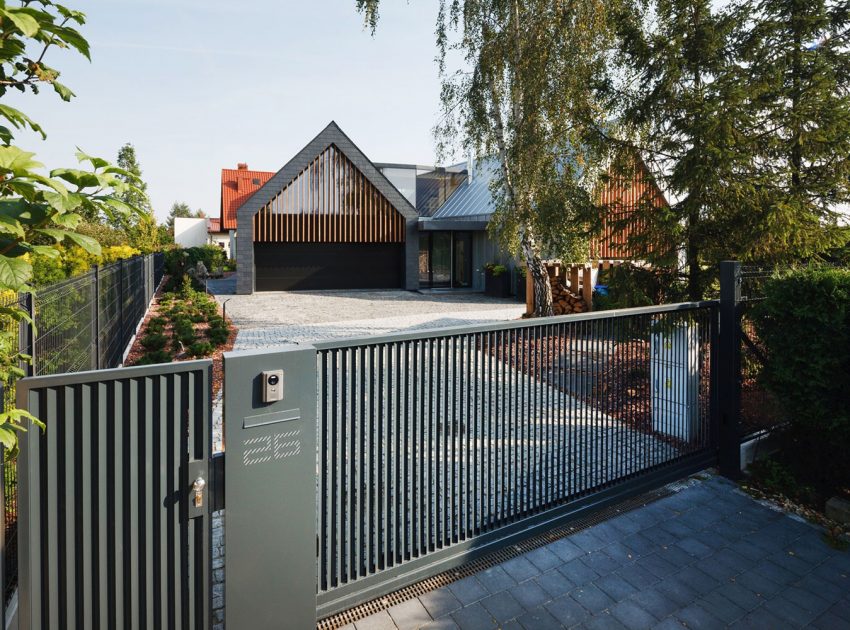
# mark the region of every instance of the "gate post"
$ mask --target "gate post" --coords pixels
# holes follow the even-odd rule
[[[316,536],[316,475],[317,353],[312,346],[289,346],[279,350],[231,352],[224,355],[225,486],[225,625],[229,628],[275,629],[280,628],[316,628],[317,545]],[[282,398],[274,402],[263,402],[263,388],[268,376],[262,373],[281,370]]]
[[[734,480],[741,476],[740,446],[740,417],[741,395],[740,369],[741,365],[740,340],[741,263],[736,261],[721,261],[720,266],[720,330],[718,371],[720,422],[719,466],[721,474]]]

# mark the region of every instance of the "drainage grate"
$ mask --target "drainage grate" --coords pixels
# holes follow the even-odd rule
[[[333,630],[354,622],[398,604],[409,600],[494,566],[560,539],[571,535],[612,518],[631,511],[673,494],[675,490],[671,487],[663,487],[594,512],[588,516],[579,518],[571,522],[507,547],[500,549],[464,564],[355,607],[320,620],[316,630]]]

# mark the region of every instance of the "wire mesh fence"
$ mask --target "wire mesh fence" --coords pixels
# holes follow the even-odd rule
[[[17,335],[0,335],[0,354],[13,357],[18,351],[33,357],[30,365],[24,366],[30,375],[43,375],[118,367],[122,363],[125,350],[132,340],[164,273],[164,254],[159,253],[127,259],[95,268],[85,274],[37,289],[33,295],[10,292],[0,295],[0,309],[17,307],[29,313],[33,323],[19,322],[10,316],[0,315],[0,329]],[[2,468],[5,512],[4,523],[3,586],[6,602],[17,585],[17,468],[15,460],[7,460]],[[15,390],[12,383],[0,383],[4,411],[15,406]]]

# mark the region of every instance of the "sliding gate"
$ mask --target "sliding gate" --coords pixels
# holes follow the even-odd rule
[[[46,423],[45,432],[32,428],[22,435],[19,465],[19,625],[20,629],[153,628],[194,630],[209,628],[209,587],[210,529],[208,491],[210,448],[211,361],[207,360],[30,378],[18,382],[18,404]]]

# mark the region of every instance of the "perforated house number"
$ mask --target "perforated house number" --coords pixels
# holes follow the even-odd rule
[[[300,429],[286,432],[246,439],[243,443],[243,466],[249,466],[283,459],[300,454],[301,449]]]

